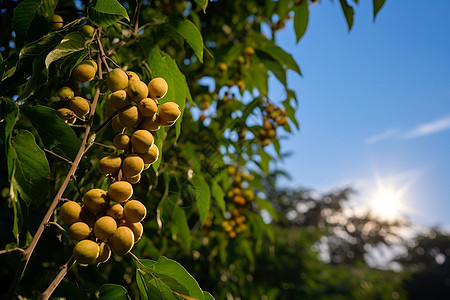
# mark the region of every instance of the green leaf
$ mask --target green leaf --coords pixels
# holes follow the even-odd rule
[[[306,1],[302,1],[300,5],[294,6],[294,13],[295,11],[294,20],[294,29],[296,34],[297,42],[298,43],[306,31],[308,25],[309,15],[309,11],[308,2],[305,0]]]
[[[260,166],[261,170],[267,174],[269,173],[269,162],[271,159],[270,155],[269,154],[265,152],[263,148],[260,148],[259,153],[260,159],[261,157]]]
[[[48,54],[45,60],[45,65],[48,70],[51,63],[59,59],[76,52],[81,51],[85,49],[85,40],[83,36],[80,32],[73,32],[66,35],[61,41],[59,45]]]
[[[187,19],[183,18],[172,18],[168,20],[168,25],[178,33],[182,37],[186,40],[186,41],[193,49],[195,54],[198,58],[200,62],[203,62],[203,39],[200,32],[196,26],[192,22]]]
[[[204,299],[207,300],[214,300],[214,298],[209,292],[205,292],[204,290],[203,294],[204,292]]]
[[[107,27],[111,25],[124,18],[130,21],[128,14],[125,8],[116,0],[96,0],[92,5],[88,7],[88,17],[91,22],[96,25],[103,27]]]
[[[385,2],[385,0],[373,0],[373,19],[375,20],[376,17],[378,13],[383,6]]]
[[[190,181],[194,188],[196,199],[196,203],[198,210],[200,218],[202,225],[207,219],[210,207],[211,197],[210,189],[208,184],[201,175],[194,174]]]
[[[28,44],[21,49],[19,55],[19,59],[23,59],[26,58],[40,55],[46,53],[52,49],[61,41],[62,37],[60,34],[55,33],[51,33],[44,36],[38,40]]]
[[[8,181],[11,181],[12,175],[13,175],[15,154],[11,144],[11,134],[17,119],[18,113],[18,108],[17,104],[10,99],[1,97],[0,100],[0,144],[2,149],[6,155],[6,162],[8,169]]]
[[[188,249],[190,249],[191,241],[191,235],[185,212],[182,208],[176,206],[174,209],[172,216],[172,222],[176,229],[175,231],[180,235],[183,241],[187,248]]]
[[[37,57],[33,60],[32,67],[32,74],[30,78],[25,85],[24,90],[20,94],[17,100],[22,101],[27,99],[36,93],[47,81],[47,71],[44,64],[44,56],[39,56],[41,57]]]
[[[38,132],[41,139],[45,146],[50,150],[54,151],[70,160],[74,159],[82,143],[70,126],[58,117],[54,109],[44,106],[39,105],[37,106],[21,108],[21,112],[29,119]]]
[[[115,284],[105,284],[100,287],[99,294],[99,300],[125,300],[130,299],[127,291],[123,286]]]
[[[208,4],[208,0],[194,0],[197,5],[199,5],[202,9],[204,13],[206,12],[206,8]]]
[[[29,131],[21,130],[16,136],[13,141],[13,146],[17,156],[15,163],[15,171],[13,177],[13,183],[21,196],[28,205],[34,202],[40,203],[45,202],[49,187],[49,182],[48,177],[50,173],[49,165],[44,152],[40,149],[36,143],[33,135]]]
[[[213,182],[211,189],[211,193],[219,207],[222,210],[223,214],[226,210],[224,198],[225,196],[223,191],[219,184],[217,182]]]
[[[348,28],[350,31],[352,27],[353,26],[354,12],[353,8],[348,4],[346,0],[339,0],[342,9],[347,22]]]

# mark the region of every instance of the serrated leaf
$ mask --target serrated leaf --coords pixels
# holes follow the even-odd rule
[[[15,137],[13,141],[13,147],[16,153],[15,168],[13,178],[13,182],[23,200],[29,205],[33,202],[40,203],[44,202],[49,188],[49,182],[48,177],[50,173],[50,170],[48,162],[44,152],[40,149],[36,143],[33,135],[29,131],[21,130]]]
[[[211,196],[210,189],[208,184],[201,175],[194,174],[190,180],[193,187],[196,199],[196,204],[199,214],[202,225],[207,219],[210,207]]]
[[[198,58],[200,62],[203,62],[203,39],[200,32],[196,26],[192,22],[187,19],[183,18],[170,18],[167,24],[181,36],[185,39],[185,40],[191,47],[194,51],[195,54]]]
[[[130,299],[127,291],[123,286],[115,284],[105,284],[100,287],[99,292],[99,300],[126,300]]]
[[[302,1],[300,5],[294,6],[294,13],[295,11],[294,19],[294,28],[296,35],[297,43],[298,43],[306,31],[309,19],[309,9],[308,2],[306,1]]]
[[[45,67],[48,69],[51,63],[66,56],[76,52],[81,51],[85,49],[85,40],[83,36],[80,32],[72,32],[63,37],[59,45],[54,48],[47,56],[45,60]]]
[[[383,6],[385,2],[385,0],[373,0],[373,19],[375,20],[376,17],[378,13]]]
[[[72,161],[75,157],[81,144],[80,140],[70,126],[58,117],[54,109],[44,106],[38,105],[31,107],[25,107],[21,108],[21,112],[29,119],[38,132],[41,139],[45,146],[50,150],[54,151]]]
[[[342,8],[346,21],[348,26],[348,30],[351,30],[352,26],[353,26],[354,12],[353,8],[348,4],[346,0],[339,0],[341,8]]]
[[[91,22],[96,25],[103,27],[107,27],[111,25],[124,18],[130,21],[128,14],[125,8],[116,0],[97,0],[92,5],[88,7],[88,17]]]
[[[224,197],[225,197],[223,190],[217,182],[213,182],[211,189],[211,193],[219,207],[222,210],[223,214],[226,210]]]

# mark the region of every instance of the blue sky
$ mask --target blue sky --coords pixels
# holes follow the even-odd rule
[[[284,186],[313,188],[322,193],[339,186],[351,185],[360,192],[353,199],[354,205],[366,205],[369,198],[373,197],[376,191],[376,178],[391,190],[405,190],[401,198],[403,214],[419,225],[428,226],[439,225],[450,229],[450,17],[450,1],[438,0],[428,3],[422,1],[388,0],[373,23],[371,1],[361,1],[356,10],[354,26],[351,32],[347,31],[346,23],[336,1],[321,1],[321,4],[310,7],[310,22],[304,38],[296,46],[292,22],[288,22],[286,28],[278,33],[277,43],[292,54],[302,69],[303,78],[290,72],[287,83],[296,90],[300,103],[297,115],[301,124],[301,130],[282,142],[284,150],[294,153],[280,165],[292,175],[292,179],[279,182]],[[275,78],[271,82],[271,98],[284,100],[277,83]]]

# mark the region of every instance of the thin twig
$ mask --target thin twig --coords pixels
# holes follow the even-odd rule
[[[95,142],[92,144],[96,144],[96,145],[110,149],[116,150],[117,149],[113,146],[103,144],[101,143]]]
[[[6,249],[4,250],[0,250],[0,255],[3,254],[11,252],[18,251],[22,253],[25,251],[24,249],[20,248],[15,247],[17,248]]]
[[[73,162],[53,152],[47,149],[44,149],[44,151],[57,157],[63,160],[69,164],[72,164]]]
[[[112,62],[116,67],[121,68],[120,65],[117,64],[114,60],[107,56],[105,57]]]
[[[42,293],[41,298],[43,300],[48,300],[56,288],[63,279],[67,273],[70,268],[72,267],[75,262],[75,260],[72,256],[61,268],[60,272],[58,274],[54,279],[47,289]]]
[[[115,112],[97,128],[95,129],[94,133],[97,134],[98,134],[98,132],[102,130],[108,123],[112,121],[112,120],[118,113],[118,111]]]
[[[48,222],[46,226],[48,227],[52,225],[57,227],[59,230],[65,234],[67,234],[65,229],[62,226],[55,222]]]

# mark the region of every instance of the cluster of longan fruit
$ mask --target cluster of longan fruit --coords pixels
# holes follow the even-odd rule
[[[242,172],[234,166],[229,166],[227,170],[228,175],[233,178],[233,187],[227,192],[226,197],[233,202],[236,206],[243,206],[250,202],[251,202],[255,199],[255,195],[252,189],[243,189],[243,184],[245,181],[250,182],[252,181],[252,176],[248,174]]]
[[[246,230],[247,228],[246,223],[245,225],[246,218],[244,214],[243,216],[243,208],[234,208],[231,213],[231,218],[226,220],[222,221],[221,225],[228,239],[234,239],[237,235],[238,234]]]
[[[67,233],[69,238],[77,243],[73,250],[73,257],[81,264],[98,264],[106,262],[111,255],[111,251],[119,255],[124,255],[130,251],[135,243],[140,239],[143,233],[143,227],[140,222],[145,218],[147,212],[145,207],[139,200],[129,200],[133,193],[133,189],[130,183],[123,181],[118,181],[109,185],[108,192],[101,189],[91,189],[83,195],[81,205],[74,201],[68,201],[63,204],[60,209],[59,214],[60,219],[69,227]]]
[[[106,83],[111,93],[106,96],[105,111],[108,117],[116,114],[111,121],[112,129],[118,133],[113,140],[113,146],[122,153],[106,156],[100,160],[99,165],[103,173],[117,180],[124,180],[134,184],[140,181],[141,172],[158,160],[159,150],[154,141],[154,132],[162,126],[172,126],[181,115],[181,110],[175,102],[166,102],[160,105],[158,100],[166,95],[168,88],[168,84],[162,77],[155,78],[147,84],[140,80],[136,73],[116,68],[109,73],[106,79]]]
[[[272,139],[277,137],[277,133],[276,130],[278,126],[284,126],[287,122],[286,114],[285,110],[280,108],[276,108],[272,103],[267,104],[269,105],[264,106],[263,113],[263,124],[261,129],[258,134],[259,139],[263,147],[270,145],[272,143]]]

